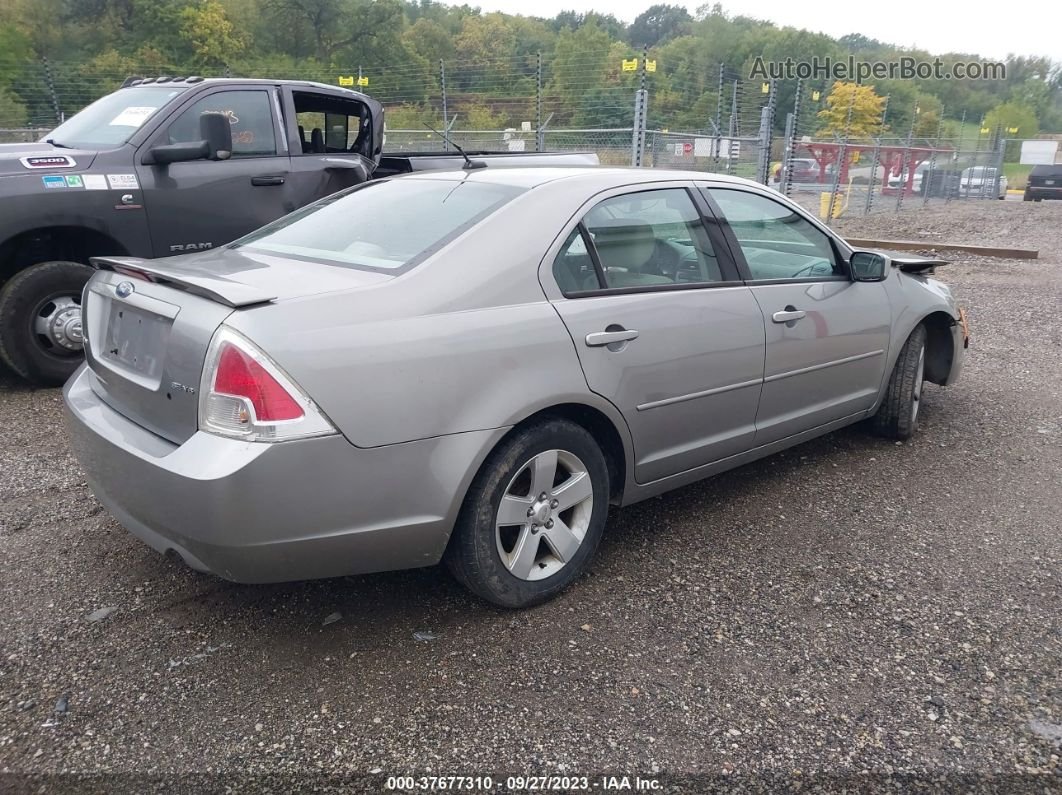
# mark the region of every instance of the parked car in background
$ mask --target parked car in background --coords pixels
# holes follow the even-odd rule
[[[816,183],[820,182],[820,171],[818,163],[812,158],[793,158],[791,162],[792,173],[791,178],[792,183]],[[780,184],[782,177],[782,171],[784,164],[780,164],[773,170],[773,184]]]
[[[282,581],[447,563],[458,579],[482,597],[510,608],[552,598],[585,570],[603,532],[610,505],[628,505],[865,419],[888,438],[908,439],[919,422],[923,380],[947,385],[959,377],[966,343],[965,320],[947,287],[926,274],[936,262],[855,250],[794,203],[755,182],[704,173],[637,169],[510,169],[489,167],[376,180],[331,196],[217,250],[168,259],[98,258],[85,294],[86,361],[64,388],[72,443],[94,494],[129,530],[160,552],[174,551],[195,568],[242,582]]]
[[[1053,165],[1035,165],[1030,172],[1024,195],[1024,201],[1041,201],[1045,199],[1062,199],[1062,164]]]
[[[1006,195],[1008,182],[1006,176],[998,173],[996,168],[980,166],[965,168],[961,173],[959,184],[960,197],[979,197],[1005,199]]]
[[[914,169],[911,180],[911,190],[916,193],[921,193],[923,189],[923,178],[930,169],[930,162],[919,163]],[[907,182],[907,171],[903,171],[899,174],[895,175],[890,175],[888,179],[888,185],[890,188],[897,189],[903,188]]]

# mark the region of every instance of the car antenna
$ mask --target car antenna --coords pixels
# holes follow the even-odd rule
[[[454,147],[461,155],[464,159],[463,169],[468,170],[478,169],[487,167],[486,163],[482,161],[473,161],[463,149],[444,134],[440,132],[430,125],[425,122],[424,126],[441,137],[446,143]]]

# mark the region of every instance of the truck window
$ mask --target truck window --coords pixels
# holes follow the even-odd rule
[[[66,147],[102,148],[122,146],[151,117],[180,93],[187,90],[187,86],[165,85],[122,89],[102,98],[69,119],[51,132],[47,137]]]
[[[366,142],[369,119],[362,104],[354,100],[319,94],[306,93],[295,91],[293,96],[302,154],[344,153],[358,153],[368,156],[372,154],[362,150],[362,144]],[[298,153],[299,147],[293,146],[293,154]]]
[[[200,140],[199,127],[199,118],[203,112],[221,112],[228,116],[232,130],[233,148],[233,157],[271,156],[276,154],[276,142],[269,93],[263,90],[233,90],[213,93],[199,100],[181,114],[168,128],[168,143],[192,142]]]

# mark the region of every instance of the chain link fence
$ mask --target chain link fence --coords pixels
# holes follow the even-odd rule
[[[370,93],[387,108],[386,149],[393,152],[444,152],[451,148],[429,125],[468,150],[492,152],[577,151],[596,152],[602,164],[680,169],[732,175],[762,182],[799,201],[829,221],[842,215],[900,212],[936,203],[1005,198],[1008,190],[1023,187],[1025,169],[1018,162],[1019,143],[978,125],[973,136],[945,139],[941,123],[934,138],[915,138],[913,115],[891,114],[910,126],[909,134],[887,137],[890,108],[886,97],[878,136],[822,136],[820,114],[830,86],[803,81],[749,80],[742,71],[721,63],[698,74],[658,76],[656,63],[647,52],[611,65],[614,54],[605,50],[551,60],[537,53],[485,62],[453,61],[373,69],[365,64],[333,69],[297,65],[283,71],[244,69],[239,76],[297,79],[345,85]],[[0,142],[36,141],[59,121],[121,85],[129,73],[187,75],[190,71],[165,64],[74,64],[42,62],[27,70],[15,88],[25,105],[28,126],[0,129]],[[606,81],[590,81],[586,75],[604,73]],[[225,76],[224,70],[202,76]]]

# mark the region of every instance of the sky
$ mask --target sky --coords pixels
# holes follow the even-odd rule
[[[884,2],[825,0],[758,0],[754,4],[720,1],[729,15],[743,15],[768,20],[777,24],[823,32],[835,37],[854,32],[902,47],[917,47],[935,54],[950,52],[974,52],[986,58],[1001,60],[1009,53],[1021,55],[1044,55],[1062,63],[1062,7],[1057,0],[1009,0],[1005,3],[958,3],[939,0],[891,0]],[[516,0],[464,0],[485,10],[544,17],[551,17],[564,10],[608,12],[628,23],[656,1],[683,5],[694,15],[702,0],[538,0],[533,3]]]

